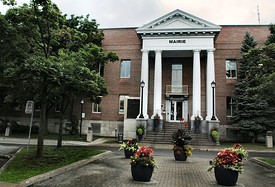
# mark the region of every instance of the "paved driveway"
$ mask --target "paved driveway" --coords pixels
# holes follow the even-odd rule
[[[209,158],[201,157],[194,155],[185,162],[175,161],[172,152],[171,156],[165,155],[156,155],[155,157],[158,167],[154,172],[150,182],[136,182],[132,180],[129,159],[124,158],[123,152],[112,152],[101,157],[97,160],[72,171],[69,171],[37,184],[32,185],[38,187],[95,187],[118,187],[116,186],[124,187],[147,186],[170,187],[177,187],[181,186],[188,187],[212,187],[219,186],[216,183],[213,171],[209,172],[206,171],[208,166],[209,161],[212,157]],[[245,161],[245,172],[239,175],[239,178],[236,186],[259,187],[268,187],[275,186],[275,171],[267,169],[248,160],[249,161]]]

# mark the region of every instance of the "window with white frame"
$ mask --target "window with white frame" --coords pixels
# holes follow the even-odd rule
[[[233,77],[233,79],[237,78],[237,64],[236,60],[226,60],[226,78],[228,79],[232,79]]]
[[[130,60],[122,60],[120,64],[120,78],[130,78],[130,74],[131,62]]]
[[[95,113],[101,113],[101,104],[93,103],[92,104],[92,112]]]
[[[226,107],[227,105],[227,117],[233,117],[235,115],[236,109],[236,105],[233,97],[229,96],[228,95],[227,99],[226,103],[227,101]]]
[[[120,95],[119,98],[119,114],[124,114],[124,105],[125,97],[128,95]]]

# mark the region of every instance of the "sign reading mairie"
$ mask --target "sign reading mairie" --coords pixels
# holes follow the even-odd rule
[[[169,44],[178,43],[186,43],[186,40],[176,39],[178,40],[169,40]]]

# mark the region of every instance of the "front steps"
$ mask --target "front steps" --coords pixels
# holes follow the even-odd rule
[[[142,141],[142,142],[147,143],[166,144],[171,144],[172,142],[172,133],[175,131],[180,128],[185,128],[178,123],[166,123],[161,131],[157,132],[147,131],[146,134],[145,138]],[[191,132],[191,135],[192,139],[189,143],[190,145],[203,146],[211,146],[216,145],[210,141],[207,134],[203,133],[195,133]]]

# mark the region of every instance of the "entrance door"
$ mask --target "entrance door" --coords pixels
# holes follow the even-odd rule
[[[168,113],[168,118],[170,122],[179,122],[184,115],[184,108],[183,101],[169,101],[169,105],[170,105],[169,109],[167,113]]]

